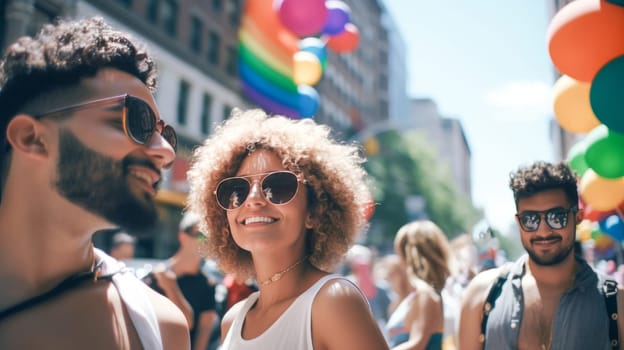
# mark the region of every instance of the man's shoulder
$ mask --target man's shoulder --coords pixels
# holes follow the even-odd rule
[[[148,300],[152,306],[156,316],[160,323],[173,324],[171,325],[179,324],[183,324],[186,326],[187,322],[184,316],[177,306],[164,296],[155,291],[146,285],[142,285]]]

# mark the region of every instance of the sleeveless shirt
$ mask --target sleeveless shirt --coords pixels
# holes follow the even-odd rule
[[[416,295],[416,292],[412,292],[403,300],[402,300],[390,317],[386,326],[386,331],[388,335],[390,347],[394,347],[409,340],[409,335],[410,331],[405,324],[405,319],[411,307],[412,301]],[[427,350],[438,350],[442,348],[442,342],[443,334],[439,332],[431,335],[425,348]]]
[[[114,274],[112,278],[112,283],[116,288],[126,308],[144,349],[155,350],[162,350],[163,346],[157,317],[153,308],[144,289],[146,287],[123,263],[116,260],[97,248],[95,248],[96,259],[101,262],[101,271],[102,275]]]
[[[577,272],[572,288],[565,292],[562,296],[553,320],[551,350],[591,350],[611,349],[609,342],[609,321],[606,312],[604,299],[601,288],[605,277],[593,270],[582,258],[576,257],[580,267]],[[523,293],[521,281],[525,273],[525,263],[528,256],[524,255],[514,263],[490,314],[487,324],[485,350],[504,349],[517,349],[517,344],[522,317],[524,310]]]
[[[349,280],[341,276],[334,274],[325,276],[320,279],[297,298],[271,326],[260,335],[252,339],[242,339],[242,327],[248,312],[258,299],[260,292],[254,292],[245,300],[242,308],[234,320],[220,350],[227,350],[231,349],[240,350],[248,349],[253,350],[263,349],[280,350],[313,350],[311,321],[312,317],[312,304],[318,292],[329,280],[338,279]]]

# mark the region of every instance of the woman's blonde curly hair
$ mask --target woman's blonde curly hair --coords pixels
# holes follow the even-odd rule
[[[439,227],[434,223],[428,220],[417,220],[409,223],[401,227],[396,234],[394,244],[396,254],[406,263],[408,277],[411,281],[416,278],[420,279],[426,282],[430,285],[438,292],[442,290],[449,275],[449,244],[447,238]]]
[[[306,182],[308,206],[314,225],[308,232],[307,247],[310,262],[320,269],[329,270],[339,261],[353,243],[357,235],[366,228],[365,212],[372,203],[365,172],[361,165],[364,160],[360,155],[357,147],[335,141],[330,135],[330,128],[308,119],[295,120],[280,116],[269,116],[259,109],[243,111],[235,109],[230,117],[199,147],[194,151],[188,176],[190,187],[188,209],[201,216],[199,227],[207,236],[205,247],[207,255],[217,260],[221,269],[225,272],[247,277],[255,277],[251,255],[248,251],[241,249],[234,241],[230,232],[225,210],[218,206],[214,192],[219,181],[235,175],[245,157],[255,150],[262,149],[270,151],[277,155],[286,169],[302,175]]]

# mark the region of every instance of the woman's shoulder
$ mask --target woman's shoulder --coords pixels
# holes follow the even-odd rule
[[[312,308],[313,336],[315,340],[315,344],[319,344],[321,348],[343,348],[376,349],[386,348],[384,339],[373,317],[367,300],[357,286],[347,279],[341,276],[325,277],[326,278],[315,299]]]

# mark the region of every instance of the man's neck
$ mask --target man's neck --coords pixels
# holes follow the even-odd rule
[[[528,271],[533,277],[538,285],[546,287],[569,289],[573,284],[579,265],[576,261],[574,254],[570,253],[566,259],[559,264],[547,266],[537,264],[532,259],[528,258],[526,263],[526,267]]]
[[[27,201],[22,198],[22,202],[4,201],[0,206],[0,284],[5,288],[0,288],[0,309],[19,301],[47,291],[68,277],[88,270],[92,263],[91,235],[98,228],[77,214],[82,210],[76,207],[70,208],[66,205],[56,208],[45,201]]]

